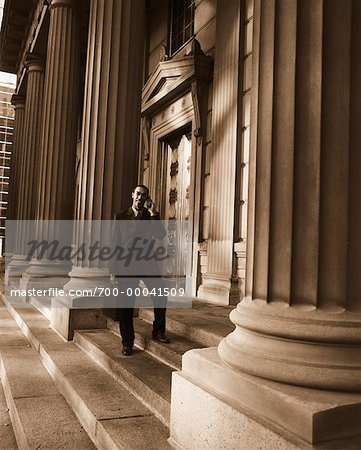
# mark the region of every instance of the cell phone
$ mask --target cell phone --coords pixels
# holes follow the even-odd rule
[[[149,196],[145,202],[145,208],[150,209],[151,209],[151,208],[153,204],[153,202],[151,198]]]

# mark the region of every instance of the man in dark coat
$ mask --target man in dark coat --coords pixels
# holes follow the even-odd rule
[[[159,221],[160,217],[158,212],[154,210],[154,204],[150,198],[148,187],[141,185],[137,185],[132,192],[132,205],[127,209],[119,213],[115,214],[114,221],[150,221],[146,223],[133,224],[120,227],[119,237],[114,239],[122,241],[122,245],[126,248],[139,231],[148,238],[163,239],[166,233],[161,223],[150,223],[153,221]],[[123,294],[121,301],[126,303],[127,307],[122,307],[117,309],[117,317],[119,324],[123,347],[122,352],[125,356],[129,356],[133,353],[134,337],[134,331],[133,320],[135,295],[130,296]],[[138,286],[141,278],[149,290],[153,288],[162,289],[163,282],[157,269],[153,274],[157,277],[149,277],[147,282],[147,276],[142,276],[142,266],[134,264],[126,269],[131,276],[125,276],[117,278],[120,292],[133,291]],[[157,340],[163,343],[168,343],[169,341],[165,334],[166,322],[166,298],[154,296],[153,299],[154,306],[153,339]],[[122,267],[117,267],[114,273],[116,276],[122,274]],[[151,267],[157,267],[156,261]]]

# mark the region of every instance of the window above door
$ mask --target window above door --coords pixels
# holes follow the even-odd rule
[[[175,53],[188,42],[191,40],[194,35],[194,26],[195,4],[195,0],[171,0],[170,19],[169,47],[171,56]]]

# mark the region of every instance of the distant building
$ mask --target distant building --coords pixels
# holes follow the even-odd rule
[[[2,72],[0,75],[0,256],[3,252],[3,246],[5,235],[5,221],[7,217],[8,203],[8,194],[12,151],[14,122],[14,109],[11,103],[11,98],[15,91],[15,78],[13,75]]]

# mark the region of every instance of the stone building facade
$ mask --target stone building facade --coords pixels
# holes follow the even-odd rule
[[[230,317],[236,329],[216,347],[185,353],[181,372],[173,374],[170,437],[172,445],[181,448],[309,448],[327,440],[355,446],[361,412],[360,393],[361,255],[360,158],[361,68],[361,3],[357,0],[49,0],[14,0],[5,2],[0,48],[1,69],[18,75],[15,104],[15,134],[14,203],[10,218],[20,220],[112,219],[114,213],[127,206],[134,184],[145,183],[165,219],[188,220],[192,265],[192,295],[215,305],[237,305]],[[7,282],[28,283],[41,276],[60,275],[46,273],[46,268],[35,261],[27,262],[15,249],[6,274]],[[57,309],[51,325],[68,339],[77,325],[72,303]],[[68,285],[83,286],[106,276],[102,268],[70,267]],[[90,312],[86,326],[101,326]]]
[[[13,133],[14,127],[14,111],[11,102],[11,98],[14,92],[14,77],[7,74],[0,74],[0,255],[3,254],[5,235],[5,221],[8,214],[9,200],[9,189],[10,167],[10,163],[12,156]]]

